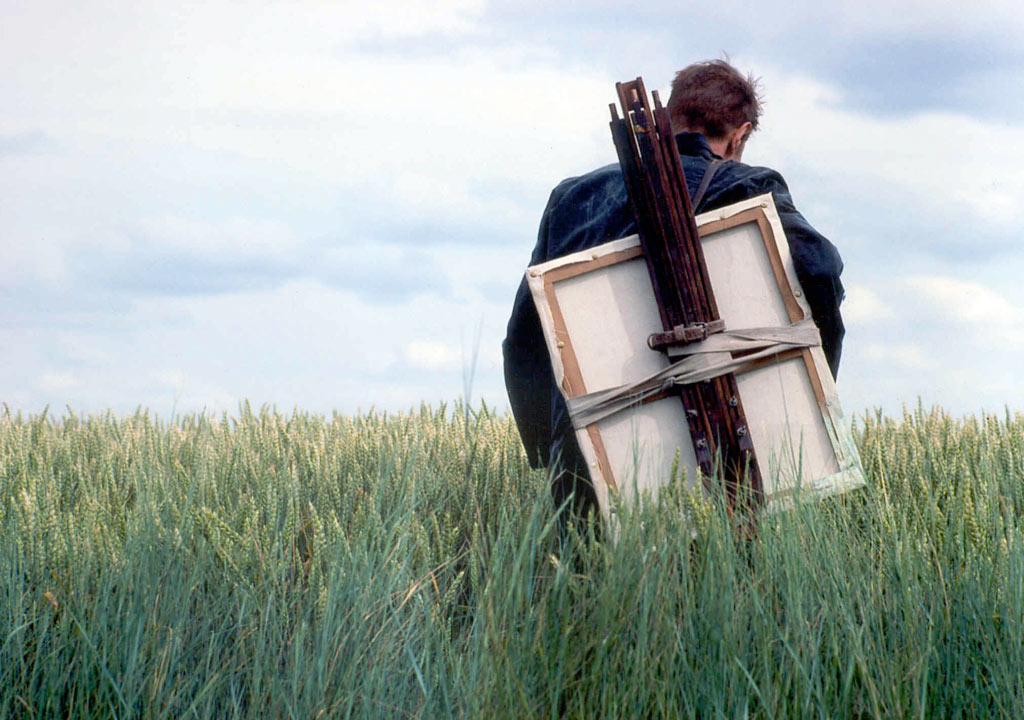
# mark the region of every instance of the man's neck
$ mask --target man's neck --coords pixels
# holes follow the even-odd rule
[[[740,161],[745,145],[746,140],[751,130],[751,124],[748,122],[739,127],[731,129],[721,138],[711,138],[702,133],[709,147],[714,154],[725,160],[731,160]],[[686,128],[674,129],[674,132],[701,132]]]
[[[705,137],[708,145],[713,153],[718,156],[728,160],[734,158],[727,158],[726,154],[728,146],[728,139],[713,139]]]

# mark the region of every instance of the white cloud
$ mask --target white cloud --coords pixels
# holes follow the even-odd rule
[[[963,37],[979,33],[988,35],[1005,34],[1009,36],[1024,29],[1024,14],[1019,3],[1008,0],[979,0],[970,4],[952,0],[897,0],[887,3],[883,11],[877,4],[846,0],[824,3],[807,0],[788,3],[785,12],[776,13],[779,17],[776,23],[794,25],[798,23],[821,24],[840,36],[860,35],[895,36],[903,40],[912,37],[954,36]],[[727,6],[747,7],[737,2],[729,2]]]
[[[0,266],[3,270],[0,274],[0,289],[15,288],[28,282],[40,283],[48,287],[54,287],[66,282],[70,274],[66,259],[65,252],[61,242],[51,237],[40,237],[8,229],[9,234],[0,243]]]
[[[71,156],[22,158],[17,197],[33,193],[25,181],[38,176],[42,191],[72,199],[60,213],[66,226],[82,228],[84,216],[103,214],[105,221],[149,233],[159,245],[203,256],[227,256],[236,252],[267,257],[292,248],[297,240],[289,227],[236,215],[199,221],[176,209],[174,197],[230,194],[232,186],[257,184],[246,177],[254,166],[299,184],[332,190],[339,199],[358,195],[364,204],[384,208],[393,216],[424,224],[490,224],[530,239],[550,188],[561,178],[615,160],[607,129],[606,106],[613,82],[597,69],[562,63],[524,47],[487,50],[468,48],[441,55],[368,54],[332,45],[307,45],[303,35],[283,24],[277,40],[264,42],[264,30],[248,35],[249,18],[242,18],[235,39],[191,38],[192,25],[159,24],[160,11],[136,16],[148,41],[130,40],[126,57],[111,57],[106,47],[117,45],[125,18],[115,20],[111,28],[84,22],[87,31],[106,36],[103,44],[85,41],[80,60],[64,74],[19,58],[16,76],[0,80],[0,90],[10,99],[0,120],[0,131],[37,128],[75,149]],[[61,248],[31,262],[34,275],[60,275]],[[170,209],[140,217],[139,200],[114,195],[147,195],[147,204],[167,191]],[[112,168],[124,165],[126,154],[135,174],[129,188],[111,187]],[[453,2],[450,16],[472,15],[472,4]],[[87,205],[75,199],[101,193],[100,202]],[[233,17],[223,17],[219,27],[237,27]],[[224,166],[223,177],[210,171],[215,162]],[[333,26],[328,12],[317,28]],[[59,20],[55,33],[69,34]],[[71,170],[77,181],[61,181]]]
[[[379,0],[373,3],[343,2],[344,13],[343,34],[349,38],[359,37],[368,32],[390,37],[405,37],[438,33],[463,33],[473,30],[475,20],[484,7],[483,0]],[[330,7],[332,3],[321,3],[320,7]],[[323,18],[317,18],[318,25]]]
[[[951,0],[900,0],[888,6],[888,11],[880,12],[877,6],[852,0],[834,4],[840,21],[851,26],[864,33],[876,33],[881,30],[904,37],[908,34],[917,35],[927,35],[939,33],[962,37],[976,33],[991,34],[997,33],[1011,35],[1024,30],[1024,11],[1019,3],[1011,0],[980,0],[969,4]],[[829,7],[818,3],[808,2],[817,7]]]
[[[1013,327],[1023,319],[1024,309],[1010,302],[999,293],[980,283],[959,278],[942,276],[917,276],[906,279],[907,284],[929,303],[948,318],[964,324],[987,325],[1009,328]]]
[[[883,6],[858,0],[764,2],[754,6],[744,0],[721,0],[700,5],[699,9],[666,0],[654,0],[629,9],[638,24],[650,22],[652,17],[660,26],[670,22],[674,13],[681,16],[691,27],[705,20],[711,28],[727,23],[757,37],[773,38],[808,27],[828,31],[829,41],[856,35],[908,38],[943,36],[1012,36],[1024,30],[1024,10],[1014,0],[978,0],[968,3],[951,0],[891,0]],[[623,8],[622,0],[560,0],[558,8],[576,15],[583,13],[599,19]],[[488,4],[511,6],[544,24],[544,11],[550,12],[551,4],[542,0],[505,0]]]
[[[913,370],[932,370],[937,369],[939,365],[934,354],[925,346],[919,344],[902,342],[893,342],[889,343],[873,343],[865,345],[861,351],[861,355],[872,362],[887,365],[892,365]]]
[[[186,383],[186,378],[184,373],[178,370],[170,370],[168,371],[162,371],[154,373],[153,376],[157,384],[176,390],[180,390]]]
[[[199,220],[183,217],[166,216],[143,219],[139,224],[139,233],[147,245],[166,250],[178,251],[197,258],[237,260],[241,259],[285,257],[300,245],[300,239],[292,229],[279,221],[267,220],[257,221],[249,218],[235,217],[211,220]]]
[[[101,327],[76,330],[76,343],[104,346],[110,355],[102,364],[83,358],[71,369],[59,368],[41,383],[38,368],[53,348],[47,334],[34,329],[14,331],[0,327],[0,343],[7,351],[0,372],[0,401],[32,411],[69,404],[79,412],[132,412],[139,404],[165,415],[202,409],[235,412],[241,399],[321,412],[356,412],[358,408],[405,409],[426,402],[450,401],[464,393],[460,339],[471,336],[479,314],[461,302],[424,295],[413,302],[382,307],[364,302],[358,295],[310,281],[289,283],[273,290],[176,297],[145,296],[135,300],[122,322],[125,330],[113,332]],[[504,402],[500,371],[486,365],[500,339],[495,329],[485,328],[480,342],[482,352],[472,394],[500,407]],[[407,360],[410,355],[442,372],[425,373]],[[422,345],[410,349],[410,335]]]
[[[525,176],[573,166],[571,158],[598,150],[608,156],[605,106],[612,82],[593,69],[540,56],[528,46],[458,50],[425,58],[399,53],[368,53],[344,46],[344,39],[425,33],[442,43],[439,32],[468,30],[483,4],[474,0],[394,1],[382,3],[322,3],[249,6],[214,3],[178,8],[174,4],[128,5],[120,12],[25,9],[7,29],[18,40],[0,51],[12,71],[0,84],[8,98],[0,130],[41,129],[55,138],[113,138],[166,146],[171,142],[280,163],[359,186],[379,183],[385,190],[400,172],[425,173],[429,179],[471,183],[483,177]],[[66,58],[73,53],[76,61],[54,65],[53,58]],[[597,123],[579,122],[590,115]]]
[[[536,222],[537,208],[524,207],[520,200],[503,195],[500,191],[482,192],[474,181],[481,179],[432,171],[421,170],[415,171],[398,170],[391,181],[388,195],[405,213],[423,218],[459,218],[459,222],[486,223],[500,227],[517,226],[524,227]]]
[[[213,297],[140,297],[65,338],[34,328],[22,333],[0,328],[7,349],[0,396],[26,406],[68,398],[76,407],[132,409],[139,403],[163,410],[232,405],[239,397],[318,409],[392,408],[458,396],[473,328],[483,323],[475,395],[504,404],[498,346],[548,191],[557,180],[615,160],[606,123],[614,60],[580,56],[576,37],[546,48],[532,34],[515,36],[494,24],[484,0],[397,0],[343,3],[21,3],[5,12],[0,134],[38,133],[55,141],[46,153],[3,158],[0,192],[7,200],[0,226],[0,288],[73,285],[92,261],[129,252],[132,229],[160,248],[199,257],[263,259],[282,262],[311,243],[310,234],[339,239],[313,274],[346,290],[310,281]],[[798,205],[813,223],[854,225],[888,198],[899,196],[907,227],[941,228],[947,220],[1014,235],[1024,221],[1024,129],[967,113],[887,117],[846,110],[842,88],[736,59],[762,73],[769,96],[764,132],[751,143],[747,160],[777,167],[791,180]],[[898,403],[920,393],[943,402],[951,377],[991,399],[1002,395],[988,380],[1013,362],[1006,347],[1024,347],[1015,273],[1006,265],[984,282],[937,259],[928,274],[884,286],[900,268],[851,261],[851,236],[834,238],[848,260],[845,317],[851,326],[842,378],[859,402]],[[1014,38],[1024,29],[1022,5],[1007,2],[972,5],[915,1],[884,13],[864,3],[800,1],[784,13],[770,7],[753,14],[739,1],[708,8],[708,17],[733,20],[762,37],[793,37],[823,26],[850,48],[849,38]],[[375,228],[346,225],[347,202],[383,208],[409,236],[407,247]],[[938,319],[986,344],[985,358],[949,356]],[[446,224],[464,229],[473,243],[419,246],[418,229]],[[388,297],[402,284],[426,276],[443,279],[385,305],[368,301],[351,279]],[[528,14],[541,35],[555,31],[538,6]],[[623,7],[611,1],[575,6],[581,13]],[[851,186],[866,190],[851,201],[843,190]]]
[[[868,188],[881,197],[896,190],[899,197],[911,198],[914,203],[903,208],[905,216],[929,216],[939,226],[955,219],[962,221],[965,213],[982,227],[1010,232],[1024,222],[1024,176],[1018,170],[1024,163],[1024,127],[1009,125],[1002,119],[988,119],[947,112],[927,112],[908,117],[874,116],[842,107],[842,91],[816,80],[780,72],[764,67],[764,82],[769,92],[762,132],[751,141],[745,161],[788,169],[795,168],[818,179],[827,178],[832,189],[838,184]],[[797,199],[809,195],[817,199],[821,183],[798,188]],[[833,206],[844,199],[836,196],[827,202]]]
[[[78,385],[78,380],[73,373],[66,372],[45,372],[39,376],[37,383],[38,387],[45,392],[61,392],[69,390]]]
[[[842,304],[841,310],[844,321],[848,324],[867,324],[890,320],[895,317],[892,307],[881,299],[879,295],[867,287],[857,284],[847,284],[846,289],[846,298]]]
[[[1007,352],[1024,350],[1024,304],[1010,301],[1001,293],[979,282],[944,276],[917,276],[906,279],[907,285],[941,316],[959,325],[949,333],[950,338],[962,342],[968,338],[972,344]]]
[[[100,365],[110,362],[113,358],[107,340],[83,330],[54,330],[52,336],[54,350],[70,364]]]
[[[414,367],[427,370],[455,370],[461,368],[463,363],[462,351],[444,342],[425,340],[410,342],[405,349],[405,356],[408,363]]]
[[[214,406],[209,398],[221,398],[215,407],[232,411],[241,398],[322,412],[354,412],[359,408],[406,409],[422,400],[433,403],[454,399],[463,393],[462,369],[470,365],[471,351],[462,352],[480,317],[477,310],[460,301],[427,295],[406,303],[380,306],[365,302],[357,294],[310,281],[291,282],[274,290],[232,293],[206,297],[148,297],[136,301],[125,323],[138,331],[115,339],[114,362],[105,371],[120,378],[118,383],[94,383],[101,389],[87,397],[83,391],[71,406],[91,409],[109,406],[130,410],[140,403],[166,413],[176,398],[178,412]],[[505,402],[500,370],[491,361],[504,329],[486,324],[480,338],[481,355],[472,394],[500,407]]]

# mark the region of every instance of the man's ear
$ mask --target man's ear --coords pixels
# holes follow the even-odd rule
[[[752,130],[752,124],[748,121],[738,127],[728,134],[728,140],[723,158],[727,160],[740,160],[744,148],[745,142]]]

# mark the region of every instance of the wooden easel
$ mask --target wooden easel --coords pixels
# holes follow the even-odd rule
[[[616,85],[623,116],[619,117],[615,104],[611,104],[611,130],[659,310],[664,332],[653,334],[648,345],[659,350],[701,340],[724,329],[708,274],[685,179],[668,112],[655,90],[653,112],[641,78]],[[698,465],[707,488],[713,491],[716,478],[721,478],[731,511],[763,504],[762,478],[734,375],[730,373],[698,383],[676,386],[665,392],[678,392],[683,404]]]

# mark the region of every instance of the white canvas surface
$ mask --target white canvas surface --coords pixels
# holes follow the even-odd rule
[[[640,245],[636,236],[529,269],[528,280],[537,303],[557,378],[575,362],[584,385],[573,389],[575,395],[611,388],[646,377],[670,364],[665,354],[648,349],[647,335],[663,330],[644,259],[638,257],[597,268],[599,259]],[[856,451],[841,413],[832,379],[820,348],[814,348],[812,370],[825,396],[820,404],[803,357],[796,357],[735,376],[764,481],[767,501],[788,497],[796,487],[816,493],[830,493],[863,483]],[[600,452],[586,428],[577,433],[604,511],[608,511],[608,488],[615,488],[628,502],[645,493],[654,494],[668,479],[677,457],[691,487],[699,481],[695,457],[680,398],[668,397],[617,413],[596,423],[609,478],[602,473]],[[702,244],[719,311],[728,329],[787,326],[792,323],[758,223],[748,222],[704,237]],[[781,226],[770,196],[764,196],[697,217],[699,227],[756,208],[763,212],[775,236],[778,256],[792,295],[805,317],[811,314],[799,286]],[[551,281],[571,265],[578,274]],[[556,315],[565,323],[559,341]]]
[[[555,286],[568,333],[572,341],[585,385],[588,392],[621,384],[624,380],[643,377],[667,366],[668,362],[663,354],[651,352],[646,343],[651,328],[660,328],[659,310],[652,292],[646,265],[642,258],[636,258],[586,274],[560,281]]]
[[[782,326],[790,323],[782,298],[777,288],[771,264],[757,225],[753,223],[747,223],[709,236],[701,242],[720,315],[728,328]]]

